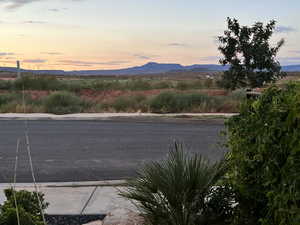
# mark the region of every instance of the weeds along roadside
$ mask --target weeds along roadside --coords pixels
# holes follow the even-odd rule
[[[75,80],[65,80],[47,76],[43,77],[34,77],[26,76],[22,78],[14,81],[8,81],[0,80],[0,113],[14,113],[23,112],[22,99],[22,91],[24,86],[27,105],[26,112],[37,113],[49,113],[62,114],[88,112],[153,112],[157,113],[204,112],[237,112],[241,99],[246,95],[243,91],[231,93],[225,96],[217,96],[209,95],[201,92],[214,84],[205,80],[188,81],[176,81],[140,79],[118,80],[91,80],[87,79]],[[110,96],[110,92],[118,94]]]

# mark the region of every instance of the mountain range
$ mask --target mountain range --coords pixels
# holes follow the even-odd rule
[[[157,74],[170,72],[185,71],[206,72],[210,72],[223,71],[228,70],[229,66],[225,66],[214,64],[198,64],[186,66],[179,64],[171,64],[163,63],[149,62],[149,63],[139,66],[121,69],[111,70],[75,70],[71,71],[57,70],[28,70],[22,69],[21,72],[30,72],[36,74],[42,74],[65,75],[129,75],[150,74]],[[300,65],[291,65],[287,66],[282,66],[282,70],[286,72],[300,72]],[[16,72],[18,69],[11,67],[0,67],[0,71],[12,72]]]

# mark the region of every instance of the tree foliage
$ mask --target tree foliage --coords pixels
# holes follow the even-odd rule
[[[229,140],[228,143],[230,149],[230,153],[228,157],[229,163],[229,180],[232,187],[235,191],[239,210],[235,217],[236,224],[289,225],[295,225],[300,224],[300,113],[300,85],[291,84],[283,89],[276,87],[271,87],[257,100],[251,100],[244,104],[239,115],[232,118],[227,122]]]
[[[227,18],[228,30],[224,30],[224,35],[218,37],[220,44],[219,49],[224,57],[219,61],[223,65],[230,65],[229,70],[224,72],[221,82],[222,86],[228,89],[235,89],[241,87],[251,87],[253,88],[262,86],[266,83],[273,82],[285,75],[282,73],[280,63],[275,58],[279,50],[285,42],[282,38],[273,48],[270,44],[270,40],[275,30],[276,21],[272,20],[265,27],[263,23],[259,22],[250,27],[246,26],[241,26],[236,19]]]
[[[23,191],[15,191],[16,196],[19,215],[21,224],[28,225],[43,225],[42,218],[36,193],[34,192],[30,192],[22,190]],[[14,191],[11,189],[5,189],[5,195],[7,199],[1,207],[0,221],[0,225],[17,225],[17,216],[16,207],[14,199]],[[38,193],[40,199],[42,204],[42,209],[45,210],[49,204],[44,201],[44,196],[42,193]]]

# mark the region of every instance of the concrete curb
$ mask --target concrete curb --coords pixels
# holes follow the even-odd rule
[[[144,113],[92,113],[72,114],[62,115],[46,114],[34,113],[30,114],[14,113],[5,113],[0,115],[0,120],[102,120],[116,118],[140,118],[147,117],[170,118],[187,118],[191,117],[200,118],[230,118],[238,113],[178,113],[166,114]]]
[[[74,182],[58,182],[42,183],[38,183],[38,187],[41,188],[51,188],[70,187],[75,187],[73,188],[80,187],[93,187],[97,186],[102,187],[106,187],[125,186],[123,185],[127,182],[124,180],[108,180],[106,181],[94,181]],[[16,187],[19,188],[33,188],[35,184],[31,183],[16,183]],[[0,188],[8,188],[12,185],[9,183],[0,183]]]

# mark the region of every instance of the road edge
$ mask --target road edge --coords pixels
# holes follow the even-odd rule
[[[233,116],[238,115],[237,113],[174,113],[166,114],[144,113],[87,113],[75,114],[59,115],[39,113],[21,114],[23,113],[2,113],[0,116],[0,120],[103,120],[117,118],[203,118],[208,119],[213,118],[211,119],[218,118],[229,118]]]

